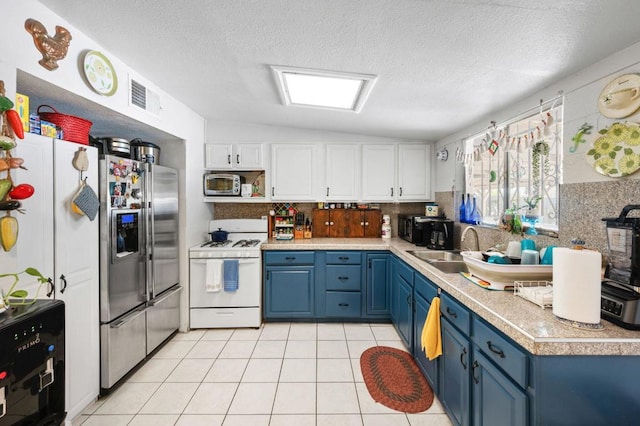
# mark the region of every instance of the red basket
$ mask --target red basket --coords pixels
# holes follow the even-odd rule
[[[80,117],[59,113],[52,107],[48,105],[41,105],[37,108],[37,112],[41,119],[52,123],[61,128],[64,133],[64,140],[86,145],[89,145],[89,135],[90,129],[93,123],[90,121]],[[40,109],[44,107],[50,108],[54,112],[41,112]]]

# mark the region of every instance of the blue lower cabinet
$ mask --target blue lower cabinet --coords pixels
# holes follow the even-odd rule
[[[415,306],[414,319],[414,344],[413,355],[418,365],[421,369],[435,393],[438,393],[438,358],[429,361],[422,348],[421,340],[422,332],[429,309],[431,305],[421,294],[414,292],[414,302]]]
[[[526,426],[528,419],[528,402],[526,393],[511,381],[490,362],[476,347],[473,353],[473,361],[471,366],[473,403],[473,426]]]
[[[389,273],[389,253],[366,253],[366,286],[365,290],[366,304],[366,309],[365,316],[370,317],[388,317],[390,314],[390,296]]]
[[[412,351],[413,335],[413,303],[412,286],[401,278],[395,283],[395,305],[398,306],[395,324],[400,336],[408,350]]]
[[[412,352],[413,332],[413,270],[403,262],[392,256],[391,263],[391,308],[390,312],[392,321],[398,332],[405,346]]]
[[[264,300],[265,306],[264,310],[265,318],[309,318],[314,317],[314,293],[315,289],[314,270],[314,266],[299,266],[294,268],[290,267],[265,267],[265,296]]]
[[[439,399],[453,423],[458,426],[465,426],[470,424],[470,403],[469,372],[471,360],[470,343],[467,337],[463,335],[444,318],[441,323],[443,354],[440,358],[439,363],[440,368],[439,375]]]

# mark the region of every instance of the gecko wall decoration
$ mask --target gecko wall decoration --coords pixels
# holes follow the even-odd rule
[[[34,19],[27,19],[25,22],[25,29],[32,35],[34,43],[38,51],[42,54],[42,58],[39,62],[43,67],[51,71],[58,68],[57,62],[65,58],[67,54],[68,48],[72,37],[70,33],[66,28],[59,26],[55,26],[56,32],[54,36],[50,36],[42,23]]]

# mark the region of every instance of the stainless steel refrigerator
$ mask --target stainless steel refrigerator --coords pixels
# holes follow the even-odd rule
[[[166,167],[108,155],[103,155],[100,161],[100,307],[101,375],[101,392],[107,391],[173,333],[179,327],[179,293],[182,288],[179,284],[178,228],[178,179],[176,170]]]

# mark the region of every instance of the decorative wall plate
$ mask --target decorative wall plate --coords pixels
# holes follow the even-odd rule
[[[587,161],[597,172],[610,177],[622,177],[630,175],[640,169],[640,125],[636,123],[614,123],[608,128],[600,130],[586,156]]]
[[[598,99],[598,107],[600,111],[605,117],[614,118],[625,118],[635,113],[640,107],[640,75],[636,74],[625,74],[614,79],[605,86]]]
[[[97,93],[106,96],[112,96],[117,90],[118,85],[117,76],[111,63],[102,53],[95,51],[89,51],[85,56],[83,70],[88,83]]]

